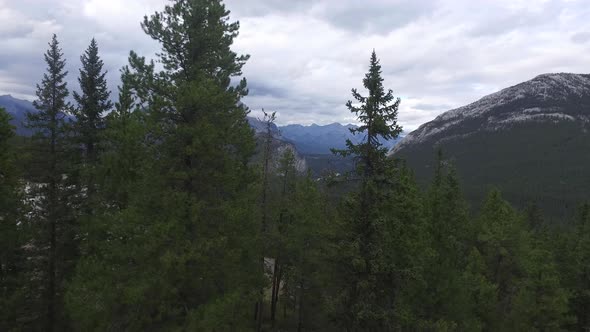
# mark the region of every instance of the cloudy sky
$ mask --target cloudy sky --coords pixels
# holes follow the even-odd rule
[[[278,112],[278,123],[326,124],[334,122],[349,123],[355,121],[344,105],[350,97],[350,88],[361,87],[362,77],[366,71],[371,50],[375,49],[382,64],[386,86],[402,99],[399,120],[407,130],[411,130],[446,110],[464,105],[490,93],[547,72],[590,73],[590,6],[586,0],[298,0],[225,0],[232,18],[241,22],[241,33],[235,44],[236,51],[252,55],[244,71],[250,85],[250,94],[245,101],[255,113],[261,108]],[[75,89],[80,56],[93,36],[98,41],[102,57],[109,72],[108,79],[113,90],[118,83],[118,69],[125,64],[129,49],[151,58],[159,47],[141,31],[139,23],[144,15],[162,9],[167,0],[0,0],[0,93],[33,100],[35,86],[45,70],[42,55],[52,34],[57,32],[68,61],[70,88]]]

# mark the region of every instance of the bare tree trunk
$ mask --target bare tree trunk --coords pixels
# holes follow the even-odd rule
[[[271,297],[271,314],[270,312],[271,318],[270,316],[271,321],[271,325],[274,329],[275,324],[275,320],[276,300],[276,292],[277,284],[278,262],[278,258],[276,258],[274,263],[273,274],[272,282]]]
[[[55,288],[56,282],[56,227],[55,220],[50,220],[50,232],[49,236],[50,244],[48,276],[48,322],[47,331],[53,331],[55,324],[55,306],[56,298],[55,300],[56,286]]]
[[[261,233],[262,243],[261,254],[262,272],[265,276],[265,263],[264,259],[266,250],[265,245],[267,230],[267,218],[268,220],[267,211],[268,182],[269,178],[271,157],[272,149],[272,125],[275,119],[275,113],[271,113],[270,115],[262,110],[264,114],[264,120],[266,127],[266,133],[263,160],[263,176],[261,204],[262,212]],[[257,305],[257,319],[256,323],[258,332],[262,331],[262,325],[264,317],[264,287],[261,287],[259,301]]]
[[[46,331],[51,332],[55,330],[56,313],[56,262],[56,220],[57,216],[55,212],[57,201],[57,165],[56,148],[57,142],[56,135],[57,126],[56,113],[51,120],[50,139],[50,156],[51,160],[50,169],[49,190],[48,194],[49,202],[47,209],[47,220],[49,223],[49,257],[47,294],[48,298],[47,309],[47,322]]]

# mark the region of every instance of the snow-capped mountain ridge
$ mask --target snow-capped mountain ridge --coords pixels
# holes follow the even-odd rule
[[[590,75],[565,73],[541,74],[531,80],[502,90],[484,97],[473,103],[443,113],[430,122],[424,124],[408,135],[389,152],[392,154],[416,144],[432,140],[434,144],[442,140],[447,140],[472,134],[478,131],[487,130],[500,130],[509,126],[521,123],[534,121],[547,122],[574,121],[578,120],[584,123],[590,122],[590,109],[581,109],[571,106],[578,101],[590,99]]]

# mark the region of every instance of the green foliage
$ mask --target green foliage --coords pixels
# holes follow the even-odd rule
[[[83,153],[86,158],[86,162],[92,164],[96,158],[96,153],[95,149],[99,142],[100,131],[104,129],[104,120],[103,115],[112,108],[112,103],[109,99],[110,92],[108,91],[106,79],[105,80],[106,71],[103,71],[103,63],[98,54],[98,45],[93,37],[89,46],[85,52],[80,58],[82,66],[78,80],[82,94],[74,91],[73,96],[78,105],[75,109],[73,113],[76,118],[75,127],[78,138],[83,145],[84,149]]]
[[[35,261],[28,276],[37,285],[31,286],[31,298],[38,302],[36,309],[30,314],[38,329],[50,331],[67,328],[68,324],[63,304],[63,296],[65,285],[71,274],[77,257],[77,232],[76,217],[71,204],[73,198],[76,193],[72,185],[72,150],[69,127],[65,121],[70,107],[65,98],[69,95],[65,79],[68,72],[64,70],[65,62],[55,34],[44,57],[48,67],[40,85],[37,85],[37,100],[33,103],[40,112],[27,114],[27,126],[34,131],[29,173],[28,177],[32,182],[28,191],[29,199],[34,203],[30,219],[32,233],[29,245],[31,249],[28,253]]]
[[[108,128],[105,132],[105,152],[100,156],[99,172],[104,178],[100,195],[104,201],[102,210],[89,227],[89,245],[86,256],[78,264],[77,274],[68,293],[68,307],[79,328],[85,330],[142,330],[147,329],[220,330],[249,327],[255,290],[262,286],[262,271],[258,268],[257,231],[254,221],[254,173],[247,165],[254,148],[253,133],[246,120],[247,109],[239,101],[247,92],[245,79],[233,87],[230,79],[238,76],[247,57],[237,55],[229,49],[239,25],[227,23],[228,12],[219,1],[178,1],[165,7],[164,11],[145,18],[142,25],[146,33],[162,43],[163,51],[159,56],[165,70],[157,73],[153,64],[131,52],[129,67],[122,70],[122,84],[116,110],[107,120]]]
[[[485,202],[478,221],[480,231],[477,237],[476,249],[480,252],[486,269],[483,275],[488,283],[494,285],[496,290],[494,307],[481,317],[484,325],[494,330],[519,331],[523,329],[533,329],[541,331],[558,331],[568,322],[567,311],[567,292],[562,285],[553,255],[544,247],[543,234],[529,231],[526,226],[524,218],[515,212],[500,196],[499,191],[492,191]]]
[[[440,147],[454,164],[462,181],[463,191],[474,212],[486,197],[486,193],[493,188],[501,189],[504,197],[516,208],[525,209],[532,201],[541,208],[547,221],[557,224],[574,218],[577,205],[588,198],[587,190],[590,186],[590,178],[585,177],[587,166],[590,162],[590,155],[582,152],[590,150],[590,133],[576,122],[560,122],[559,127],[550,122],[540,123],[530,124],[525,123],[512,125],[509,130],[483,131],[475,135],[461,136],[461,140],[444,140],[439,144],[428,142],[401,152],[395,156],[405,159],[416,174],[416,178],[424,189],[432,180],[436,149]],[[519,103],[541,107],[556,107],[552,104],[541,105],[523,98]],[[585,107],[577,103],[572,103],[565,110],[578,112]],[[508,105],[510,112],[520,106]]]
[[[299,170],[295,153],[289,146],[278,146],[270,131],[275,114],[265,118],[268,131],[256,139],[246,119],[248,110],[241,101],[248,91],[241,70],[248,57],[230,50],[240,25],[229,22],[229,13],[220,0],[174,0],[160,12],[144,18],[142,29],[163,46],[158,59],[163,68],[131,51],[128,65],[122,68],[117,104],[111,105],[95,40],[82,57],[74,124],[66,122],[68,111],[65,62],[55,35],[45,56],[49,68],[37,90],[39,113],[28,115],[28,124],[36,132],[31,142],[14,139],[7,112],[0,109],[0,330],[156,331],[586,331],[590,325],[590,204],[583,205],[574,224],[558,227],[546,221],[542,200],[519,213],[495,189],[489,193],[479,213],[472,213],[464,197],[461,182],[465,165],[450,165],[439,151],[430,188],[423,192],[415,181],[414,172],[401,160],[388,158],[380,140],[395,139],[402,129],[396,122],[400,100],[384,89],[379,62],[374,51],[363,84],[369,93],[366,97],[353,89],[354,102],[346,103],[362,124],[353,132],[365,135],[365,141],[334,152],[357,164],[344,193]],[[16,152],[15,146],[30,148],[26,155]],[[253,155],[256,150],[263,152],[259,161]]]
[[[0,330],[7,331],[26,327],[23,321],[26,317],[28,308],[26,294],[26,253],[23,247],[26,241],[27,229],[23,223],[24,215],[22,200],[22,185],[19,179],[19,171],[16,166],[16,152],[10,142],[14,135],[14,128],[9,124],[10,116],[4,109],[0,107]]]
[[[351,155],[357,159],[357,168],[356,173],[361,179],[360,190],[350,195],[344,205],[342,214],[344,223],[341,245],[341,270],[343,289],[335,295],[335,316],[340,316],[340,322],[346,329],[385,330],[398,326],[397,316],[401,310],[396,305],[403,282],[408,278],[416,278],[415,274],[420,264],[414,264],[417,260],[408,262],[407,258],[415,245],[419,245],[420,241],[407,247],[399,245],[411,242],[421,235],[414,230],[419,227],[421,218],[397,218],[390,205],[390,201],[397,191],[396,174],[399,170],[391,159],[386,157],[386,149],[382,148],[378,138],[393,139],[399,135],[401,128],[397,123],[397,111],[400,101],[394,99],[392,91],[385,92],[381,75],[381,67],[374,51],[371,58],[369,71],[362,82],[370,95],[364,97],[353,88],[352,95],[361,105],[356,107],[350,100],[347,105],[351,112],[357,115],[362,124],[352,133],[366,133],[366,140],[358,145],[347,140],[347,150],[333,152],[345,157]],[[403,198],[415,201],[416,197],[408,195]]]
[[[570,228],[557,234],[554,238],[556,238],[559,244],[557,254],[559,258],[559,270],[566,286],[570,293],[569,300],[569,306],[570,312],[573,316],[571,324],[568,325],[569,330],[580,331],[587,330],[590,326],[590,275],[589,271],[590,261],[590,204],[584,203],[580,207],[573,223]]]

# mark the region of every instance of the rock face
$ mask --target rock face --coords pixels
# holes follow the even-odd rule
[[[306,160],[300,153],[292,142],[289,141],[282,137],[277,126],[273,124],[271,126],[271,132],[273,136],[272,145],[272,162],[271,166],[275,169],[279,167],[279,161],[286,151],[291,151],[295,157],[295,167],[299,172],[303,173],[307,171],[308,167]],[[248,117],[248,121],[250,125],[254,130],[257,143],[257,152],[254,157],[255,161],[260,161],[262,157],[262,148],[264,144],[266,132],[266,124],[260,120],[252,117]]]
[[[465,192],[475,201],[481,200],[491,186],[500,188],[514,204],[522,206],[533,200],[554,215],[562,216],[590,194],[590,171],[582,171],[590,168],[590,75],[559,73],[540,75],[529,81],[507,88],[483,98],[471,104],[446,112],[409,134],[390,151],[390,155],[404,158],[413,167],[420,182],[425,183],[431,178],[435,152],[440,147],[445,156],[452,161],[464,183]]]

